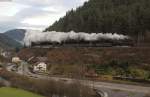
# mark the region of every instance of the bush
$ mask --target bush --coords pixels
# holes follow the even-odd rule
[[[149,79],[149,76],[150,72],[142,69],[131,67],[130,69],[130,73],[132,77],[136,78]]]
[[[0,87],[3,87],[4,85],[4,83],[2,82],[0,82]]]
[[[150,97],[150,94],[147,94],[143,97]]]
[[[36,79],[32,79],[25,76],[21,76],[17,74],[5,71],[4,71],[0,73],[0,77],[1,76],[6,79],[10,81],[12,86],[12,87],[24,89],[29,91],[44,95],[44,96],[51,97],[55,95],[58,95],[58,97],[65,97],[63,96],[70,97],[91,97],[93,96],[93,92],[92,89],[86,86],[82,85],[78,82],[66,83],[59,81],[50,80]]]

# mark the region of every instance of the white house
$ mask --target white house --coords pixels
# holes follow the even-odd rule
[[[12,59],[12,63],[20,63],[21,61],[22,60],[18,57],[13,57]]]
[[[45,72],[47,69],[47,64],[43,62],[41,62],[39,63],[33,67],[33,71],[36,72]]]
[[[12,57],[11,56],[11,52],[2,50],[0,50],[0,55],[6,58]]]

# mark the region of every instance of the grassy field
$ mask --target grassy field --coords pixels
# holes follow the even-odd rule
[[[29,92],[26,92],[28,91],[18,89],[6,87],[2,87],[1,89],[0,87],[0,97],[44,97],[39,95]]]

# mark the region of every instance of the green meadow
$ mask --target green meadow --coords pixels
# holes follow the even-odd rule
[[[4,87],[0,88],[0,97],[44,97],[39,95],[38,94],[34,94],[34,93],[23,90],[14,88],[7,87]]]

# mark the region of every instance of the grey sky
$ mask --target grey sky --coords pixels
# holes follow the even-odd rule
[[[73,8],[75,8],[79,6],[83,5],[84,2],[88,0],[0,0],[0,32],[3,32],[11,29],[18,28],[32,29],[41,30],[45,29],[45,28],[53,23],[61,17],[64,16],[67,11]]]

